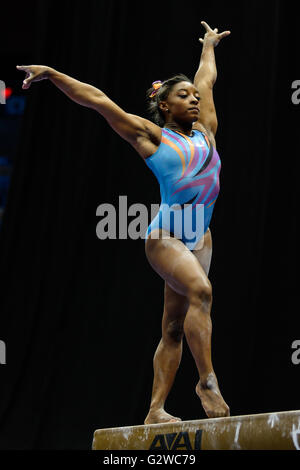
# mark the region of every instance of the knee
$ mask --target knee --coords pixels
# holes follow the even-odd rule
[[[172,320],[174,321],[170,321],[164,330],[163,335],[163,339],[168,342],[176,343],[180,343],[183,337],[184,332],[183,327],[183,321],[177,320]]]
[[[208,279],[204,282],[198,280],[192,283],[190,287],[188,296],[190,304],[199,306],[205,311],[209,312],[211,307],[212,301],[212,285]]]

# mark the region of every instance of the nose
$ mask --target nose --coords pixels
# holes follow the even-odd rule
[[[191,104],[196,105],[198,104],[198,100],[193,94],[190,101]]]

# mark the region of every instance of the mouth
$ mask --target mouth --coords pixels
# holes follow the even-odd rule
[[[195,112],[199,113],[199,108],[195,107],[190,108],[187,110],[191,111],[197,111]]]

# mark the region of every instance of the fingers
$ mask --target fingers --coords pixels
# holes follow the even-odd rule
[[[207,32],[212,31],[212,30],[208,24],[204,21],[201,21],[202,26],[203,25]]]
[[[24,71],[26,72],[26,76],[24,80],[23,79],[22,89],[27,89],[29,88],[33,77],[33,73],[31,72],[30,71],[30,67],[28,66],[21,66],[17,65],[16,68],[19,70]]]
[[[230,33],[231,35],[231,31],[225,31],[219,34],[219,38],[221,39],[229,35]]]
[[[31,74],[27,73],[25,79],[23,80],[23,84],[26,84],[27,85],[31,78]]]
[[[213,30],[205,21],[201,21],[201,23],[204,27],[206,30],[206,32],[213,32],[217,34],[218,34],[220,40],[221,39],[224,37],[225,37],[232,33],[228,30],[223,32],[219,34],[218,33],[218,28],[216,28]]]
[[[27,72],[26,77],[23,81],[23,86],[21,87],[25,89],[29,88],[30,85],[33,77],[33,74],[28,73]]]
[[[206,37],[209,37],[214,38],[214,44],[215,46],[225,37],[231,34],[231,31],[228,30],[218,34],[218,28],[215,28],[213,31],[204,21],[200,22],[206,27],[206,33],[204,37],[204,40],[203,38],[199,38],[199,42],[200,42],[203,44]]]

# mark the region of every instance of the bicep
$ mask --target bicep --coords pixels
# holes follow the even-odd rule
[[[126,112],[107,96],[104,94],[93,100],[93,104],[91,107],[101,114],[107,121],[110,126],[123,138],[129,142],[133,143],[141,136],[147,134],[147,129],[146,120],[138,116],[130,114]]]
[[[200,95],[200,112],[199,116],[198,121],[201,124],[210,132],[215,136],[217,131],[218,124],[216,112],[213,95],[213,86],[204,81],[199,83],[195,83]]]

